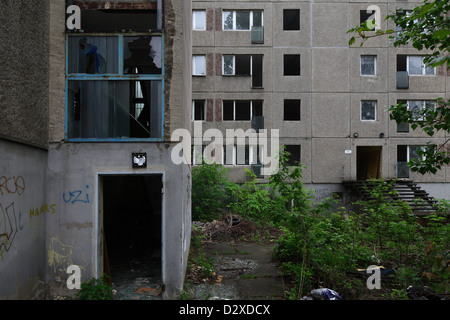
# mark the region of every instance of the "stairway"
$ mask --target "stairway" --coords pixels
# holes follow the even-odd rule
[[[362,181],[347,181],[342,183],[351,189],[352,193],[359,197],[360,199],[368,201],[375,200],[371,192],[370,191],[374,188],[376,183],[383,183],[387,186],[389,186],[385,191],[385,196],[392,199],[394,203],[400,200],[408,203],[414,214],[419,215],[426,215],[436,211],[438,201],[429,195],[425,190],[421,190],[421,187],[411,180],[407,179],[394,179],[396,180],[372,181],[368,180]]]

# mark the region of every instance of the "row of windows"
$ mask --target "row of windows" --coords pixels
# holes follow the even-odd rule
[[[227,165],[248,165],[261,164],[263,159],[264,151],[262,146],[244,145],[229,145],[208,147],[204,145],[202,146],[192,146],[192,164],[198,165],[213,161],[220,164]],[[301,161],[301,145],[284,145],[285,150],[289,153],[288,165],[293,166],[298,165]]]
[[[247,31],[252,29],[252,27],[263,27],[263,10],[222,10],[222,30],[227,31]],[[283,30],[289,31],[290,30],[300,30],[300,9],[285,9],[283,12]],[[206,22],[206,10],[193,10],[192,23],[192,29],[196,31],[204,31],[207,29]]]
[[[224,54],[222,57],[222,68],[221,72],[223,76],[233,76],[246,75],[258,76],[257,84],[255,83],[251,86],[256,87],[262,84],[262,67],[263,55],[254,55],[248,54],[232,55]],[[424,62],[424,56],[410,55],[399,55],[397,61],[397,71],[407,71],[409,75],[436,75],[435,68],[426,66]],[[301,56],[298,54],[287,54],[283,56],[283,74],[286,76],[300,76],[301,72]],[[377,55],[360,55],[360,74],[363,76],[377,76]],[[204,76],[207,74],[206,69],[206,55],[193,55],[193,75],[198,76]]]
[[[253,117],[263,116],[263,100],[224,100],[222,103],[222,121],[251,121]],[[301,99],[285,99],[283,105],[283,121],[301,121]],[[406,100],[402,101],[406,106],[407,110],[411,111],[416,120],[422,120],[422,110],[434,110],[435,106],[435,101],[431,100]],[[360,121],[377,121],[377,100],[362,100],[360,104]],[[197,121],[206,121],[206,100],[194,100],[192,106],[192,120]],[[408,132],[402,123],[397,130],[399,132]]]

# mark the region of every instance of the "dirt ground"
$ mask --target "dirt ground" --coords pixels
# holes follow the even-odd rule
[[[281,233],[279,229],[263,227],[251,221],[242,219],[239,224],[233,225],[224,219],[220,221],[215,221],[207,223],[193,223],[198,227],[193,227],[193,236],[202,235],[202,245],[207,258],[212,259],[214,267],[214,275],[208,279],[204,279],[195,268],[189,268],[186,276],[184,298],[196,300],[207,300],[211,299],[220,300],[287,300],[286,292],[291,289],[293,281],[287,277],[282,277],[282,272],[280,268],[280,263],[272,259],[273,250],[277,240]],[[342,299],[349,300],[386,300],[390,290],[389,286],[384,286],[381,290],[371,290],[367,289],[362,292],[349,292],[339,293]],[[355,275],[365,281],[366,279],[360,275]],[[309,294],[303,297],[310,300]],[[382,279],[386,285],[386,279]]]

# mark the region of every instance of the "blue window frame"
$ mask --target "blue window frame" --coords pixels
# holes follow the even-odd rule
[[[75,33],[67,35],[66,44],[66,125],[65,133],[67,141],[163,141],[164,129],[164,60],[163,51],[164,36],[162,32],[150,33]]]

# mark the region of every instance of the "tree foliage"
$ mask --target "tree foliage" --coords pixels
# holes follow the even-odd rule
[[[361,47],[369,38],[388,35],[393,42],[394,48],[409,44],[420,51],[425,50],[424,64],[432,67],[445,66],[450,67],[450,20],[449,16],[450,4],[449,0],[425,0],[422,4],[417,6],[410,12],[398,10],[391,14],[387,15],[386,19],[394,22],[397,28],[395,29],[371,31],[375,21],[367,21],[360,25],[349,30],[347,32],[358,34],[350,38],[349,45],[354,44],[358,36],[361,40]],[[445,101],[444,98],[438,98],[434,109],[424,109],[419,112],[409,110],[403,102],[389,107],[390,119],[399,123],[409,123],[413,130],[420,129],[430,136],[434,136],[439,131],[450,133],[450,100]],[[421,158],[410,161],[409,166],[413,172],[426,173],[436,173],[442,166],[450,163],[449,153],[444,149],[449,139],[439,146],[429,142],[423,149]]]

